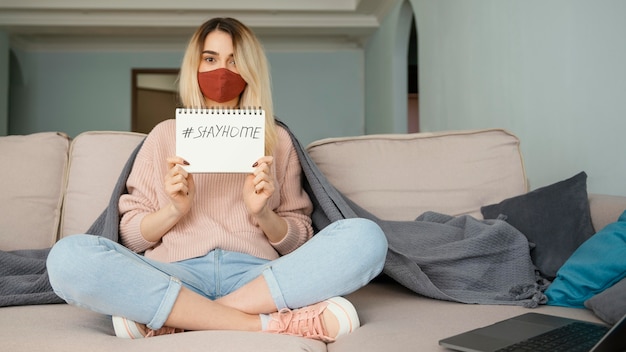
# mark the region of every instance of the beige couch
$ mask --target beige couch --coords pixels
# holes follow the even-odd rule
[[[64,304],[5,307],[0,309],[0,338],[2,350],[9,351],[300,351],[439,351],[438,339],[529,311],[518,306],[460,304],[426,298],[415,294],[395,283],[376,281],[348,296],[357,308],[363,325],[359,330],[331,344],[289,336],[229,331],[205,331],[163,336],[139,341],[115,338],[110,318]],[[425,211],[435,211],[452,215],[470,214],[480,218],[480,207],[527,192],[526,176],[517,138],[504,130],[484,130],[428,134],[386,135],[328,139],[315,142],[308,146],[308,152],[339,190],[381,218],[404,220],[413,219]],[[144,135],[127,132],[86,132],[72,139],[61,133],[41,133],[25,136],[0,137],[0,162],[3,166],[0,200],[0,250],[49,248],[58,238],[85,231],[106,205],[112,188],[129,154],[142,139]],[[626,197],[591,195],[590,202],[594,227],[598,229],[615,220],[626,207]],[[590,310],[541,306],[534,311],[595,321],[600,321]]]

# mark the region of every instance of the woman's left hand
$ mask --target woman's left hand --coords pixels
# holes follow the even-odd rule
[[[248,210],[251,215],[256,216],[260,214],[264,211],[267,204],[267,200],[272,196],[275,190],[275,184],[273,176],[271,172],[271,166],[273,162],[273,156],[264,156],[258,160],[253,166],[255,168],[252,174],[248,175],[245,181],[243,192],[244,201]]]

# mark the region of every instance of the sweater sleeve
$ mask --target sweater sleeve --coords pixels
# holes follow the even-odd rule
[[[279,139],[279,145],[275,153],[275,159],[279,160],[276,171],[276,181],[280,187],[280,204],[275,208],[275,212],[287,222],[288,228],[287,234],[280,242],[272,243],[272,246],[282,255],[288,254],[298,248],[313,236],[313,232],[310,215],[312,212],[312,203],[308,195],[302,187],[302,172],[298,157],[294,147],[288,134],[282,127],[278,127]]]
[[[122,244],[131,250],[137,252],[142,252],[155,246],[158,242],[151,242],[146,240],[141,233],[140,229],[141,221],[146,215],[155,212],[160,208],[156,191],[162,184],[162,178],[165,159],[162,154],[166,153],[160,141],[168,140],[164,135],[168,132],[167,123],[162,123],[156,126],[146,139],[136,158],[126,184],[129,193],[121,196],[119,201],[120,223],[120,239]]]

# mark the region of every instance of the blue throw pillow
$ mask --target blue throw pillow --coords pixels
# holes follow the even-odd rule
[[[614,285],[626,276],[626,211],[624,211],[617,221],[608,225],[586,241],[578,248],[559,270],[555,279],[545,292],[548,299],[548,305],[584,308],[584,302],[595,295],[600,293]]]

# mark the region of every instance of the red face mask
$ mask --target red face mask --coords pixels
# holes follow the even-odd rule
[[[200,89],[202,93],[206,98],[219,103],[227,102],[236,98],[243,92],[247,84],[240,75],[225,68],[221,68],[210,71],[202,72],[198,72],[198,80]]]

